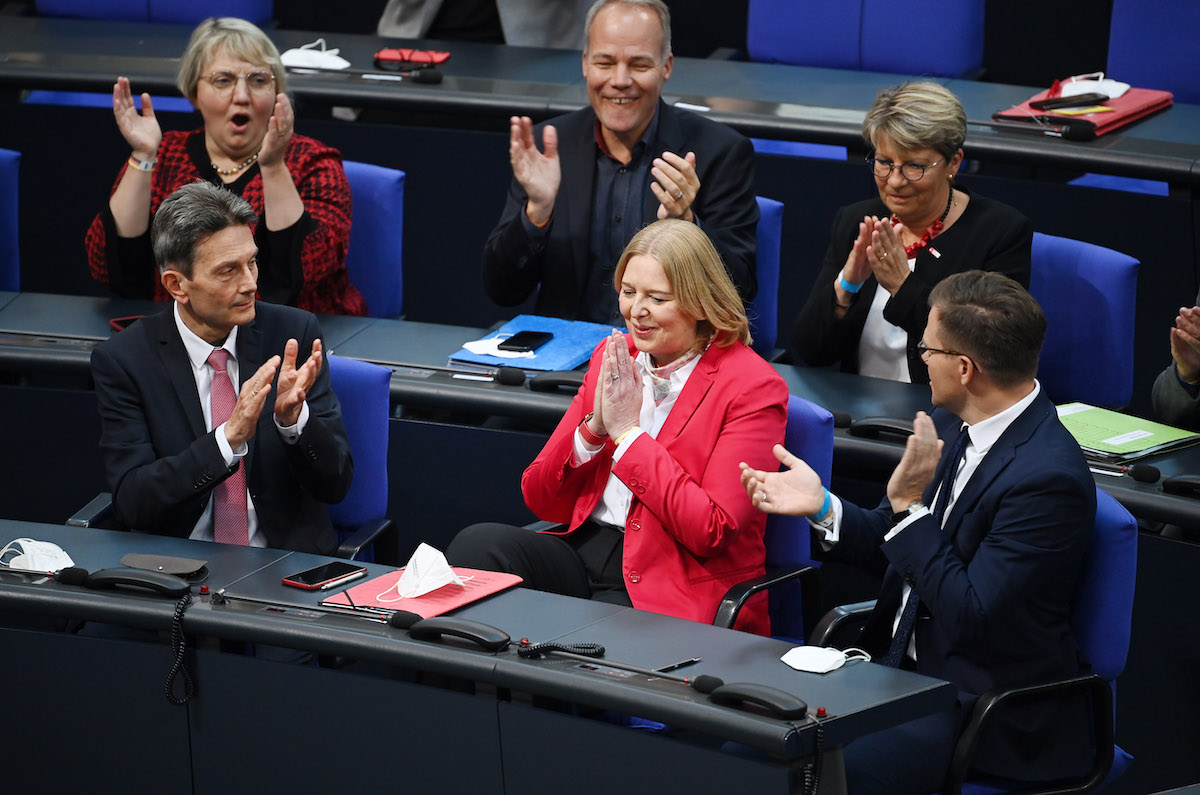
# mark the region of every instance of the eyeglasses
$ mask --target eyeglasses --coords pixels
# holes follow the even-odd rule
[[[899,166],[902,177],[911,182],[920,181],[924,176],[927,169],[937,165],[943,161],[939,160],[927,165],[910,162],[903,163]],[[888,178],[896,167],[893,162],[875,158],[868,158],[866,162],[871,166],[873,173],[877,178],[884,179]]]
[[[218,71],[203,76],[199,79],[206,80],[217,94],[228,95],[232,93],[239,79],[244,79],[248,89],[251,93],[261,95],[273,92],[275,77],[270,71],[256,71],[246,74],[238,74],[227,71]]]
[[[962,356],[971,361],[976,370],[982,372],[982,368],[980,368],[973,358],[967,354],[957,351],[946,349],[936,348],[928,346],[924,341],[919,341],[915,347],[919,354],[923,359],[925,353],[937,353],[952,356]]]

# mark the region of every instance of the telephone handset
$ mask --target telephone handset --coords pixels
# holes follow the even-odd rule
[[[435,640],[445,635],[461,638],[475,644],[488,651],[495,652],[503,651],[509,645],[511,638],[506,632],[490,625],[468,619],[451,617],[433,617],[418,621],[409,628],[409,635],[415,639]]]
[[[913,420],[883,417],[867,417],[851,423],[847,432],[852,436],[868,438],[878,438],[889,435],[905,439],[913,433]]]
[[[186,580],[174,575],[155,571],[120,567],[103,569],[90,574],[83,583],[85,587],[95,589],[104,589],[122,587],[129,587],[146,589],[160,595],[177,598],[189,593],[190,587]]]

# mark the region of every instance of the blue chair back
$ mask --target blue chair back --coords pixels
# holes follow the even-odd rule
[[[896,47],[895,4],[884,0],[844,0],[838,3],[819,0],[750,0],[747,23],[747,50],[752,61],[945,77],[972,76],[980,71],[982,64],[985,0],[957,0],[951,4],[940,0],[915,0],[905,4],[905,13],[917,18],[937,21],[923,28],[920,47]]]
[[[789,395],[784,447],[808,464],[820,477],[827,489],[830,483],[833,452],[833,418],[830,412],[801,397]],[[767,571],[794,569],[815,564],[811,557],[811,530],[806,518],[770,514],[767,520],[765,534]],[[805,633],[800,582],[793,581],[771,589],[769,607],[773,635],[801,643]]]
[[[757,247],[756,263],[757,293],[748,308],[751,333],[753,337],[753,348],[765,357],[774,350],[777,338],[780,258],[783,214],[783,204],[775,200],[759,196],[757,202],[760,213],[756,231]]]
[[[1193,0],[1113,0],[1106,76],[1139,87],[1172,91],[1177,102],[1200,104],[1200,49],[1195,46],[1195,35],[1200,29],[1200,4]]]
[[[20,287],[19,229],[19,171],[20,153],[9,150],[0,149],[0,290],[18,291]]]
[[[1132,397],[1134,328],[1138,259],[1100,246],[1071,239],[1033,233],[1030,293],[1040,302],[1047,319],[1047,330],[1037,376],[1055,404],[1077,401],[1113,408],[1123,408]],[[1104,351],[1104,356],[1095,356],[1096,351]]]
[[[353,217],[347,262],[350,281],[363,293],[370,315],[374,317],[398,317],[402,312],[403,284],[402,251],[405,172],[362,162],[345,161],[343,165],[351,188],[353,204]]]
[[[209,17],[234,16],[259,24],[271,21],[273,14],[273,0],[206,0],[202,4],[189,0],[36,0],[36,9],[39,15],[74,17],[98,20],[175,23],[195,25]]]
[[[1097,487],[1097,511],[1091,550],[1075,600],[1072,617],[1072,630],[1079,647],[1095,673],[1106,680],[1115,691],[1115,681],[1124,670],[1130,644],[1133,603],[1136,579],[1138,534],[1136,520],[1115,498]],[[1014,791],[1011,783],[989,779],[964,782],[963,795],[995,795]],[[1120,775],[1132,761],[1132,756],[1115,745],[1113,764],[1104,784],[1108,784]],[[1037,792],[1067,792],[1072,790],[1046,788]]]
[[[1108,493],[1097,488],[1097,516],[1090,558],[1076,598],[1072,619],[1073,632],[1080,647],[1095,672],[1113,684],[1125,668],[1130,642],[1137,562],[1137,524],[1130,512]]]
[[[341,406],[344,424],[354,464],[354,478],[347,496],[339,503],[328,506],[331,519],[338,528],[355,528],[386,515],[388,496],[387,460],[390,407],[390,391],[391,369],[379,365],[330,354],[327,358],[332,386]]]

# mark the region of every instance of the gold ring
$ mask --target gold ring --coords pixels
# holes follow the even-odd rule
[[[878,255],[878,259],[882,260],[887,258],[888,256],[888,252],[884,251]]]

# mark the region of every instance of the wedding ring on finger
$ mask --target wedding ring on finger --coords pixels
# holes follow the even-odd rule
[[[674,197],[676,201],[678,201],[682,199],[684,195],[684,193],[681,189]]]
[[[613,373],[611,376],[611,381],[616,381],[620,379],[620,377],[618,373]]]
[[[883,260],[888,258],[889,254],[887,251],[883,251],[878,254],[878,259]]]

